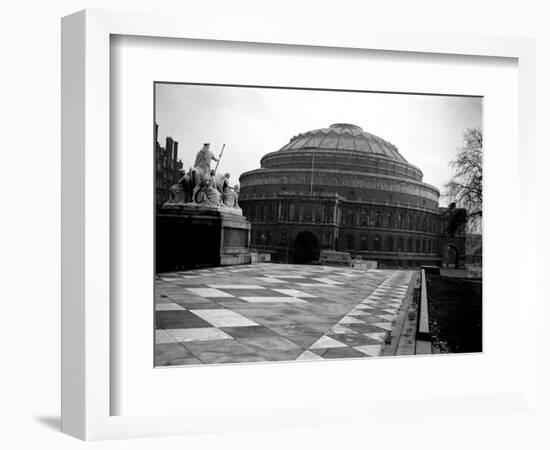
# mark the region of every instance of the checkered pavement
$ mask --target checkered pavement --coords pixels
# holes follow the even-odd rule
[[[257,264],[246,266],[235,266],[170,273],[157,276],[155,294],[156,323],[155,342],[155,362],[156,366],[232,363],[246,362],[368,357],[381,355],[385,339],[392,328],[412,278],[412,271],[382,270],[357,271],[352,269],[324,266],[306,266],[282,264]]]

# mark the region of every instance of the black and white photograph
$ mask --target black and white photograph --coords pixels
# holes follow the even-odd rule
[[[154,84],[155,236],[155,361],[156,367],[399,356],[482,352],[482,197],[483,101],[482,97],[221,85],[163,83]]]

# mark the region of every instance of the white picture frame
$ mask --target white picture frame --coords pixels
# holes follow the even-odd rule
[[[519,83],[518,111],[519,181],[511,199],[523,198],[517,209],[524,219],[519,225],[524,241],[514,244],[512,253],[517,259],[535,261],[535,235],[526,231],[534,227],[535,196],[528,176],[535,168],[535,44],[533,39],[428,33],[424,34],[375,30],[360,31],[352,30],[334,35],[312,27],[282,30],[277,27],[234,27],[229,24],[212,30],[191,16],[177,17],[169,15],[87,10],[62,18],[62,350],[62,431],[85,440],[138,437],[308,424],[303,411],[313,411],[323,405],[306,404],[301,408],[279,405],[271,411],[257,411],[244,428],[221,414],[217,416],[166,414],[132,414],[112,415],[112,393],[117,387],[111,377],[110,366],[117,353],[112,353],[110,336],[117,325],[111,319],[110,298],[112,290],[110,229],[111,225],[110,182],[114,176],[110,167],[110,56],[110,40],[113,35],[205,40],[263,44],[279,44],[338,49],[362,49],[420,54],[438,54],[509,58],[517,60]],[[520,369],[517,381],[512,388],[497,395],[470,394],[461,398],[425,398],[425,402],[436,402],[442,413],[469,414],[473,407],[491,414],[506,405],[515,411],[522,411],[536,403],[536,354],[532,342],[536,333],[527,311],[536,309],[536,295],[533,286],[524,288],[517,319]],[[373,404],[361,401],[353,403],[346,414],[367,416],[377,414]],[[412,413],[423,410],[418,399],[401,397],[401,405]],[[322,412],[307,419],[318,423],[333,420],[335,415],[321,408]],[[518,283],[528,278],[527,267],[517,265]],[[387,413],[392,409],[391,402],[377,401],[376,405]]]

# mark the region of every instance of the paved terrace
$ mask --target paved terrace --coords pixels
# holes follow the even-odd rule
[[[404,302],[407,298],[414,272],[402,270],[379,270],[357,271],[350,268],[280,264],[257,264],[245,266],[233,266],[163,274],[156,277],[156,350],[155,365],[162,366],[347,358],[374,357],[383,355],[386,338],[393,330]]]

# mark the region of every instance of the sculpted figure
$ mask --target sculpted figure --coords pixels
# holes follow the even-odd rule
[[[197,192],[195,200],[197,203],[204,204],[208,206],[220,206],[220,193],[213,185],[212,179],[208,179],[200,186]]]
[[[240,208],[239,204],[238,203],[238,199],[240,191],[240,187],[239,184],[235,184],[232,189],[233,194],[234,198],[234,206],[232,207],[239,208]]]
[[[170,203],[187,203],[192,201],[191,194],[192,190],[191,185],[190,173],[191,175],[191,168],[187,174],[182,168],[180,171],[180,178],[177,183],[170,187]]]
[[[197,153],[194,166],[193,173],[193,182],[194,186],[192,196],[193,200],[197,202],[196,195],[199,191],[201,187],[206,181],[211,179],[211,172],[210,165],[212,160],[218,161],[218,159],[210,150],[210,143],[205,143],[200,151]]]
[[[236,185],[236,189],[230,186],[230,176],[229,172],[224,174],[213,174],[213,178],[215,185],[221,196],[221,205],[231,208],[238,208],[238,191],[239,193],[238,185]]]

